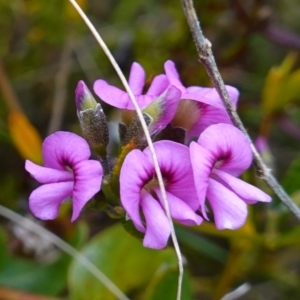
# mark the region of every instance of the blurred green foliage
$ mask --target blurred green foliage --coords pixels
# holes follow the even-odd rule
[[[77,81],[83,78],[91,88],[95,79],[103,78],[113,84],[121,85],[108,61],[82,21],[67,1],[14,0],[10,1],[0,0],[0,145],[0,203],[24,214],[28,213],[27,197],[36,184],[24,170],[24,158],[40,160],[40,137],[45,137],[53,128],[80,133],[74,102],[74,91]],[[240,91],[238,110],[252,137],[263,136],[268,142],[274,163],[273,170],[293,199],[300,205],[299,149],[300,143],[300,68],[298,54],[300,46],[299,3],[295,0],[274,1],[260,0],[208,0],[194,2],[206,36],[212,43],[217,62],[226,83],[237,87]],[[259,205],[249,208],[249,218],[244,227],[236,231],[217,231],[211,223],[206,222],[198,227],[188,228],[178,227],[177,231],[183,254],[187,260],[182,299],[220,299],[223,295],[245,283],[251,287],[248,292],[234,299],[282,299],[295,300],[300,298],[299,278],[300,274],[300,226],[292,215],[275,197],[271,205]],[[132,62],[136,60],[146,68],[148,79],[163,71],[163,63],[169,58],[175,62],[184,85],[211,86],[203,67],[198,63],[197,54],[179,1],[81,0],[80,3],[109,46],[127,76]],[[157,252],[146,249],[118,226],[110,227],[114,223],[102,213],[86,211],[81,218],[89,228],[80,241],[74,242],[79,224],[69,224],[69,212],[67,207],[58,220],[44,224],[49,229],[77,247],[84,245],[82,252],[86,255],[133,299],[174,299],[177,281],[176,259],[172,248]],[[37,260],[32,249],[30,253],[24,251],[24,240],[14,234],[13,224],[1,218],[0,259],[0,290],[5,287],[63,299],[113,299],[106,289],[75,261],[63,254],[48,262]],[[246,175],[248,181],[267,189],[250,171]],[[60,119],[54,120],[57,114],[53,109],[55,101],[62,102]],[[104,109],[111,120],[115,119],[115,112],[104,104]]]

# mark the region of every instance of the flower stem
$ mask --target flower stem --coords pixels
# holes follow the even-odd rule
[[[159,184],[163,200],[165,212],[169,222],[171,230],[171,235],[178,261],[179,269],[178,284],[177,295],[176,300],[181,300],[181,294],[183,275],[184,270],[183,267],[183,261],[178,241],[176,235],[169,207],[165,188],[157,157],[149,131],[141,110],[126,79],[119,66],[112,55],[105,43],[93,25],[85,14],[75,0],[69,0],[81,17],[91,31],[97,41],[111,63],[125,88],[134,106],[141,123],[149,148],[150,152],[151,152],[155,170]]]

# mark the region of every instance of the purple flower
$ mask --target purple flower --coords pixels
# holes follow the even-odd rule
[[[187,129],[187,135],[188,139],[197,136],[211,124],[224,123],[232,124],[221,99],[220,98],[215,88],[206,88],[193,86],[185,88],[181,82],[177,71],[173,62],[169,60],[164,65],[166,74],[171,85],[175,87],[181,91],[181,98],[176,114],[172,123],[176,126],[181,126]],[[226,88],[235,107],[236,106],[239,94],[236,88],[227,85]]]
[[[207,218],[205,207],[205,199],[206,197],[213,212],[216,226],[219,229],[236,229],[243,225],[247,216],[247,204],[252,204],[259,201],[264,202],[268,202],[272,199],[261,190],[237,178],[235,178],[248,168],[252,161],[252,153],[248,142],[243,133],[233,126],[228,124],[216,124],[209,127],[201,134],[197,142],[192,142],[190,146],[190,152],[196,189],[200,203],[200,208],[204,217]]]
[[[155,100],[155,99],[166,91],[169,85],[169,82],[165,74],[155,76],[146,94],[142,94],[144,89],[145,81],[145,72],[141,65],[135,62],[134,62],[131,67],[129,79],[129,85],[133,93],[134,94],[141,109],[143,109]],[[100,79],[95,81],[94,86],[94,90],[97,95],[105,102],[115,107],[122,109],[135,110],[135,109],[129,96],[128,93],[116,87],[110,85],[105,81]]]
[[[145,234],[143,242],[144,246],[156,249],[160,249],[166,246],[170,233],[170,226],[167,218],[165,212],[161,194],[155,174],[152,157],[148,147],[144,151],[136,150],[131,151],[127,156],[122,166],[120,177],[120,192],[122,204],[137,229]],[[193,181],[193,174],[190,160],[188,147],[169,141],[161,141],[154,144],[159,164],[164,180],[169,205],[172,218],[181,223],[187,225],[198,225],[202,222],[202,218],[193,212],[199,208],[196,192]]]
[[[38,181],[43,184],[32,192],[29,198],[29,207],[33,214],[38,218],[45,220],[57,218],[60,204],[68,197],[72,197],[73,207],[72,222],[76,219],[84,206],[100,189],[103,175],[102,167],[98,161],[88,159],[91,153],[88,145],[84,139],[72,133],[66,132],[56,132],[45,139],[43,143],[42,150],[44,161],[44,167],[39,166],[27,160],[25,164],[25,169]]]
[[[149,130],[152,132],[163,129],[173,118],[177,109],[181,93],[176,87],[170,85],[166,75],[162,74],[155,77],[154,78],[146,94],[142,94],[143,92],[145,81],[145,72],[141,65],[135,62],[132,65],[129,78],[129,85],[135,97],[140,108],[152,118],[152,122]],[[135,110],[128,93],[116,87],[109,85],[106,81],[98,79],[94,84],[94,91],[103,101],[117,108],[131,110]],[[132,113],[128,115],[132,117]]]

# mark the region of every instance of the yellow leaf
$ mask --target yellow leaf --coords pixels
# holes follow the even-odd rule
[[[42,141],[38,132],[28,119],[22,112],[18,111],[11,111],[8,118],[8,124],[11,136],[14,143],[19,152],[24,159],[28,159],[36,163],[41,164],[42,162]]]
[[[262,107],[265,114],[269,115],[273,113],[282,109],[290,99],[286,99],[286,85],[290,78],[290,73],[294,65],[297,58],[297,54],[293,52],[289,53],[280,66],[274,67],[270,70],[267,76],[262,92]],[[290,82],[291,88],[292,88],[294,82]]]

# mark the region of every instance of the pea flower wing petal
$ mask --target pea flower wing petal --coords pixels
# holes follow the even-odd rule
[[[171,232],[170,225],[165,213],[159,202],[154,199],[150,193],[143,193],[141,200],[141,205],[146,222],[147,226],[146,227],[146,233],[143,242],[143,246],[155,249],[160,249],[164,248],[167,244],[167,242]]]
[[[96,193],[100,191],[103,173],[101,166],[99,162],[94,160],[85,161],[79,162],[76,166],[74,170],[75,174],[75,179],[73,191],[73,210],[71,222],[78,218],[79,214],[84,206]]]
[[[62,182],[73,181],[74,177],[72,173],[67,171],[60,170],[49,168],[43,167],[35,164],[28,160],[26,160],[25,164],[25,168],[31,175],[34,178],[39,182],[42,183],[49,183]]]
[[[264,202],[269,202],[271,201],[271,197],[256,187],[247,183],[242,180],[231,175],[223,171],[219,170],[215,170],[214,172],[218,177],[218,181],[222,180],[222,183],[235,193],[248,204],[253,204],[259,202],[257,201]]]
[[[214,219],[217,229],[230,229],[234,230],[242,226],[245,222],[247,215],[247,204],[241,199],[233,192],[228,189],[220,183],[212,179],[209,179],[209,186],[207,192],[207,197],[214,214]]]
[[[36,189],[32,192],[29,198],[29,207],[32,213],[38,218],[45,220],[51,220],[57,217],[60,205],[62,201],[72,196],[73,182],[58,182],[56,183],[44,184]]]

